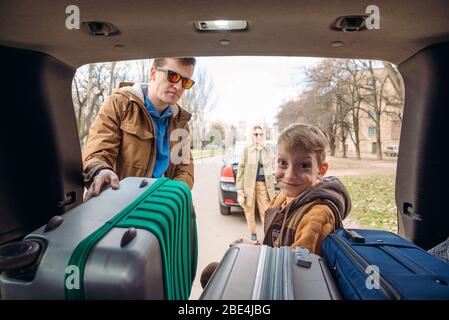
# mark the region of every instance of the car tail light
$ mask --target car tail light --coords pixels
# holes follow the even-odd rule
[[[233,183],[235,182],[233,170],[231,166],[227,166],[223,168],[221,172],[220,181],[225,182],[229,182]]]
[[[233,199],[227,198],[224,199],[225,204],[234,204],[234,203]]]

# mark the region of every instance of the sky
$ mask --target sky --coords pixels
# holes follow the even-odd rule
[[[212,122],[218,120],[231,124],[237,125],[240,120],[246,120],[248,126],[259,123],[273,124],[280,105],[298,95],[301,89],[302,77],[301,67],[309,66],[321,61],[317,58],[275,57],[209,57],[205,58],[199,57],[197,61],[197,65],[205,68],[213,80],[214,86],[213,99],[216,103],[212,110],[207,113],[207,119]]]

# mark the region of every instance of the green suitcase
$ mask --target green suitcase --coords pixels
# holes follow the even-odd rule
[[[164,178],[160,178],[155,182],[140,196],[128,206],[79,243],[71,255],[68,266],[78,266],[82,280],[83,278],[87,259],[97,243],[114,228],[127,228],[144,229],[155,235],[159,242],[163,266],[164,298],[169,300],[180,299],[185,300],[189,298],[195,276],[197,264],[197,235],[194,209],[192,205],[190,189],[184,183]],[[84,299],[83,281],[80,282],[80,290],[71,290],[65,289],[65,299]]]

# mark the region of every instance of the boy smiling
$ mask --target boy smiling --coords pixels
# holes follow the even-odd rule
[[[275,178],[281,190],[270,203],[265,215],[265,235],[263,243],[272,247],[289,246],[293,249],[298,246],[304,247],[317,254],[321,254],[321,244],[325,237],[337,228],[342,227],[342,221],[349,213],[351,206],[350,196],[343,184],[335,177],[324,178],[329,166],[325,161],[326,155],[327,140],[323,133],[316,127],[304,124],[292,124],[281,132],[278,141],[278,166],[276,171]]]

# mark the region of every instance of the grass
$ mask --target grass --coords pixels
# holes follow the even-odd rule
[[[358,176],[343,176],[339,178],[344,184],[350,193],[352,200],[352,208],[348,217],[356,221],[363,228],[383,230],[397,233],[397,211],[395,201],[395,174],[378,174],[380,175]]]
[[[221,150],[192,150],[192,156],[194,160],[199,159],[210,157],[218,155],[222,155],[224,154],[224,150],[220,149]]]

